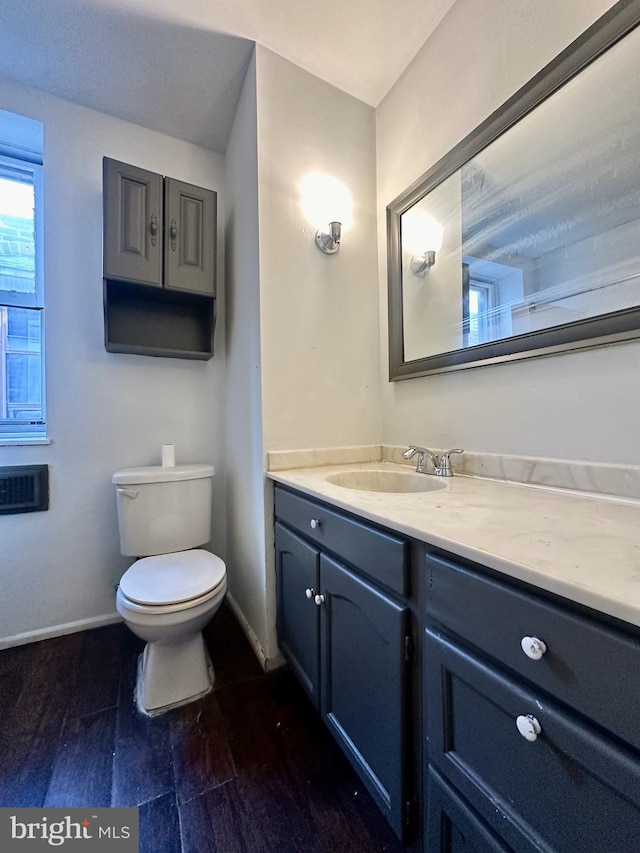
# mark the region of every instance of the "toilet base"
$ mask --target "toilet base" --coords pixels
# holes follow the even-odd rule
[[[184,642],[168,644],[159,642],[148,643],[139,658],[135,697],[137,709],[146,716],[156,716],[176,707],[183,705],[200,698],[212,691],[215,678],[213,667],[202,634],[198,633]]]

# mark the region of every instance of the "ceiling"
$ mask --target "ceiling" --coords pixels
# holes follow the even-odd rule
[[[38,0],[2,0],[2,25],[0,29],[0,76],[194,143],[224,153],[253,43],[257,42],[366,103],[376,107],[456,0],[251,0]]]

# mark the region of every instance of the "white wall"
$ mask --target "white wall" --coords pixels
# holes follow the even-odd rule
[[[260,201],[260,255],[264,444],[266,450],[328,447],[375,443],[379,440],[378,309],[375,204],[375,130],[373,109],[269,51],[258,46],[258,130]],[[325,172],[345,184],[353,199],[353,225],[345,231],[338,255],[323,255],[315,244],[315,230],[304,218],[300,208],[300,182],[309,172]]]
[[[229,399],[237,401],[240,423],[229,424],[230,450],[232,430],[236,428],[234,474],[230,483],[229,511],[238,514],[234,553],[241,558],[230,569],[231,592],[250,624],[268,661],[276,656],[272,486],[264,481],[265,454],[271,450],[377,443],[380,435],[378,362],[379,358],[375,205],[375,137],[373,109],[329,85],[259,45],[256,49],[256,93],[245,90],[226,158],[239,160],[233,174],[244,168],[253,176],[254,165],[250,142],[254,132],[248,113],[250,98],[256,101],[259,203],[259,276],[253,266],[257,242],[252,211],[251,186],[229,176],[230,195],[242,197],[251,228],[232,237],[236,260],[248,253],[230,277],[235,306],[229,317]],[[315,230],[304,219],[300,208],[299,187],[303,176],[314,171],[326,172],[346,184],[354,201],[353,226],[345,232],[338,255],[324,256],[314,244]],[[262,437],[261,485],[256,482],[255,440],[261,429]],[[256,387],[256,376],[261,375],[261,390]],[[240,546],[240,537],[250,540]]]
[[[640,455],[640,398],[634,391],[640,366],[640,342],[396,382],[387,384],[386,299],[385,206],[479,124],[613,4],[608,0],[575,0],[561,4],[551,0],[481,0],[458,0],[377,110],[378,233],[380,252],[380,298],[383,441],[392,444],[418,443],[440,447],[460,447],[476,451],[556,457],[636,464]]]
[[[51,508],[46,512],[0,517],[0,642],[34,632],[61,633],[72,623],[114,618],[114,585],[131,561],[119,554],[112,472],[124,466],[156,464],[162,442],[175,442],[178,462],[210,461],[216,466],[214,489],[217,518],[213,543],[216,552],[225,555],[224,342],[222,321],[216,331],[216,355],[209,363],[113,354],[104,350],[102,308],[102,156],[109,156],[218,191],[220,233],[224,222],[224,160],[219,155],[0,79],[0,107],[44,122],[46,359],[49,447],[0,447],[0,465],[43,463],[50,464]],[[219,277],[223,281],[223,252],[219,254]],[[224,316],[224,294],[220,295],[219,316]]]
[[[267,594],[265,542],[265,500],[264,493],[260,343],[260,302],[256,74],[255,55],[248,68],[230,137],[226,159],[227,175],[226,264],[227,420],[227,499],[228,573],[229,593],[254,642],[258,655],[264,660],[275,655],[276,650],[273,627],[267,629]]]

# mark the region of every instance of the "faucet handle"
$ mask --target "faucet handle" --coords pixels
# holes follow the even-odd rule
[[[437,473],[441,476],[452,476],[453,474],[450,459],[450,455],[454,453],[459,454],[465,451],[462,449],[450,449],[441,455]]]

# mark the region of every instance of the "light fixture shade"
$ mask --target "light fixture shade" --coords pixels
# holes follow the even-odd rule
[[[443,227],[434,217],[422,210],[412,209],[402,214],[402,243],[403,249],[413,255],[422,255],[428,252],[438,253],[442,247],[443,235]]]
[[[335,254],[339,250],[343,229],[351,224],[352,212],[351,196],[344,184],[330,175],[316,172],[306,175],[300,186],[300,198],[302,211],[305,217],[316,229],[315,243],[324,254]]]

